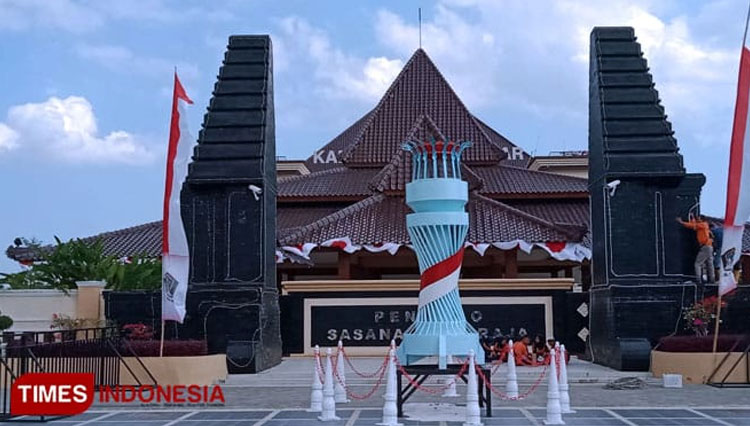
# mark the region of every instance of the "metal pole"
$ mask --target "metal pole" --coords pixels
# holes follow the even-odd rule
[[[163,357],[164,342],[165,326],[165,321],[166,320],[162,319],[161,324],[160,344],[160,352],[158,356]]]
[[[713,347],[713,354],[716,354],[717,350],[718,337],[719,333],[720,319],[722,300],[722,296],[719,292],[717,307],[716,319],[714,332]]]

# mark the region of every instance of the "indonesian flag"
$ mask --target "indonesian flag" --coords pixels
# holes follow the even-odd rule
[[[721,275],[719,289],[719,293],[723,295],[735,289],[737,285],[733,272],[733,267],[740,259],[742,252],[742,239],[745,223],[750,216],[750,136],[748,132],[748,122],[750,118],[748,114],[748,101],[750,97],[750,50],[743,45],[739,70],[738,87],[730,151],[726,208],[721,256]]]
[[[189,271],[189,251],[185,232],[181,216],[180,203],[180,191],[186,176],[194,141],[187,128],[185,120],[184,103],[192,104],[175,72],[173,98],[169,142],[167,155],[166,174],[163,214],[162,275],[162,320],[172,320],[182,323],[186,313],[185,302],[188,285]]]

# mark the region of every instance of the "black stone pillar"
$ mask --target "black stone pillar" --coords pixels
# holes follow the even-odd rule
[[[271,39],[267,36],[231,36],[199,137],[187,179],[181,194],[182,214],[191,251],[190,287],[188,297],[189,320],[208,340],[209,350],[214,353],[227,352],[230,371],[260,371],[280,362],[281,350],[280,324],[275,260],[276,186],[276,171],[272,55]]]
[[[700,174],[687,174],[671,126],[661,104],[645,59],[631,27],[597,27],[591,32],[590,60],[589,143],[589,183],[591,202],[591,228],[593,244],[591,303],[591,350],[595,362],[621,369],[648,369],[650,347],[660,337],[675,332],[684,303],[692,303],[696,296],[692,264],[698,248],[693,232],[676,223],[675,217],[687,218],[689,213],[698,213],[698,204],[705,177]]]

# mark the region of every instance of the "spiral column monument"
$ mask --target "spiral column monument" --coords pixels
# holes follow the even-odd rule
[[[437,357],[439,369],[446,369],[449,356],[466,358],[472,350],[479,365],[484,364],[484,352],[480,344],[478,333],[466,320],[459,295],[458,284],[469,220],[465,207],[468,200],[468,184],[461,179],[461,153],[472,144],[468,141],[460,143],[433,141],[424,143],[408,142],[402,147],[412,154],[412,181],[406,185],[406,202],[414,212],[407,215],[407,229],[416,253],[421,273],[418,309],[415,321],[405,332],[397,353],[400,362],[404,365],[411,365],[426,357]]]

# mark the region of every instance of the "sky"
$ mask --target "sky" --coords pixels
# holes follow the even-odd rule
[[[270,34],[273,42],[277,154],[292,159],[306,158],[374,106],[419,44],[417,9],[422,7],[422,45],[471,112],[531,154],[544,155],[551,151],[587,149],[589,33],[594,26],[623,25],[635,27],[689,172],[705,173],[702,212],[723,217],[729,146],[739,57],[747,2],[738,0],[574,1],[472,0],[400,1],[120,0],[0,0],[0,250],[10,245],[15,237],[36,238],[45,242],[86,236],[160,219],[174,67],[195,104],[188,110],[190,132],[197,136],[230,34]],[[2,254],[0,272],[16,271],[19,267]]]

